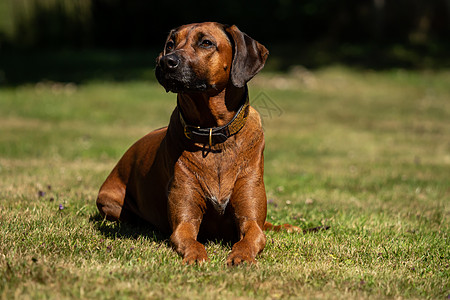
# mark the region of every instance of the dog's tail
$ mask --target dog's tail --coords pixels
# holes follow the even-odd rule
[[[300,233],[315,232],[323,230],[327,230],[331,227],[329,226],[318,226],[313,228],[303,229],[296,226],[290,224],[274,225],[273,224],[266,221],[264,225],[264,231],[274,231],[276,232],[281,231],[285,231],[289,233],[294,233],[292,232]]]

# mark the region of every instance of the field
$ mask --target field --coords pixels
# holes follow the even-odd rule
[[[266,138],[265,179],[269,205],[268,220],[277,224],[287,222],[307,229],[322,225],[330,226],[329,230],[296,234],[269,232],[265,249],[254,266],[226,267],[225,260],[231,248],[228,244],[209,242],[206,246],[211,262],[196,266],[185,266],[169,245],[166,237],[145,227],[112,223],[102,220],[96,212],[95,199],[100,185],[125,150],[136,140],[151,130],[166,125],[170,114],[176,104],[175,95],[166,93],[154,80],[94,81],[74,84],[46,81],[0,88],[0,298],[5,299],[75,298],[92,299],[171,299],[286,299],[290,298],[367,299],[447,299],[450,295],[450,74],[446,71],[381,71],[357,70],[336,66],[310,71],[300,68],[281,74],[267,72],[256,77],[250,86],[251,102],[262,114]]]

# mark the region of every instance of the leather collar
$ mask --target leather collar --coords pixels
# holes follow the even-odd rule
[[[234,135],[240,131],[245,124],[249,111],[249,102],[248,89],[246,88],[243,101],[239,109],[231,121],[225,125],[220,127],[203,128],[196,126],[188,125],[185,121],[180,105],[178,103],[179,118],[184,130],[184,135],[189,139],[195,142],[210,146],[211,147],[217,144],[225,142],[228,138]]]

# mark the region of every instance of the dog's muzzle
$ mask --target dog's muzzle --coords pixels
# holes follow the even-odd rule
[[[176,93],[188,91],[205,91],[209,86],[206,80],[199,78],[194,72],[186,59],[174,53],[170,53],[170,54],[162,56],[158,59],[155,73],[158,81],[166,90],[168,92],[170,91]]]

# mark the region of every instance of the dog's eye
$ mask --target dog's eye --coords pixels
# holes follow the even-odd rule
[[[207,48],[208,48],[214,45],[213,42],[207,39],[203,39],[205,40],[202,40],[201,45],[202,47]]]
[[[174,42],[172,41],[168,41],[166,45],[166,50],[169,51],[173,50],[174,46]]]

